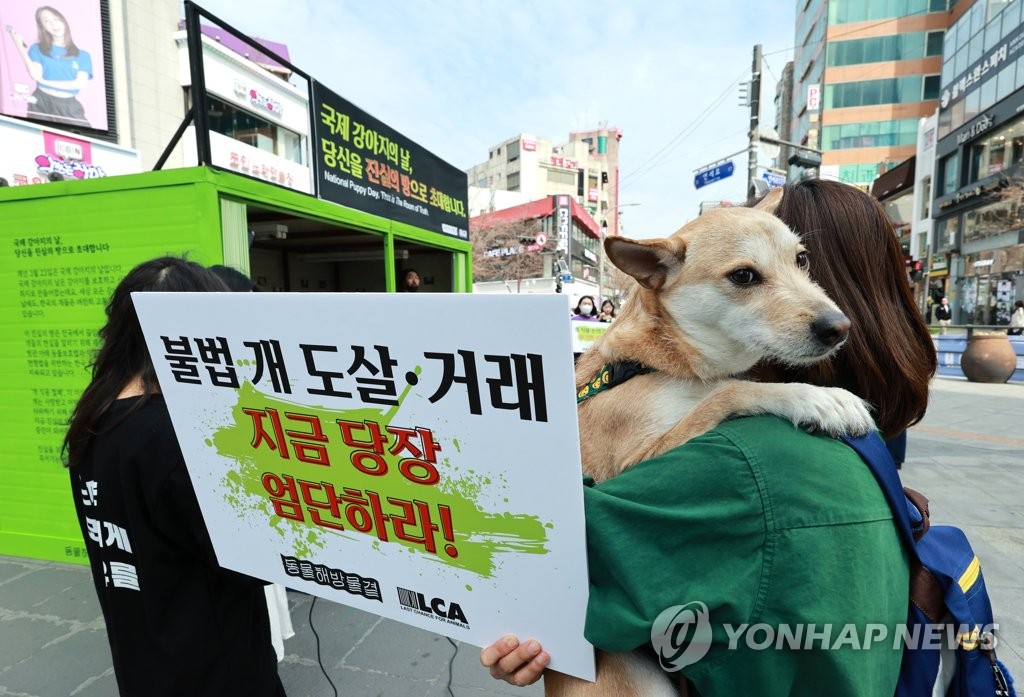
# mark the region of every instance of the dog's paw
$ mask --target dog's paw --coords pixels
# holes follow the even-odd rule
[[[790,383],[786,388],[796,388],[798,394],[791,395],[798,398],[789,402],[793,411],[788,415],[794,423],[813,427],[834,437],[845,434],[855,436],[864,435],[876,429],[867,404],[861,399],[847,390]]]

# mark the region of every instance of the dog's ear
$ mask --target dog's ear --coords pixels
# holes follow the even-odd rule
[[[777,187],[768,192],[762,199],[752,206],[753,209],[761,210],[770,214],[774,214],[777,208],[780,204],[782,200],[784,189],[781,187]]]
[[[668,240],[648,240],[638,241],[618,236],[605,238],[604,247],[608,257],[615,266],[635,279],[642,286],[649,289],[656,290],[664,284],[669,272],[681,264],[685,255],[685,248],[673,249]]]

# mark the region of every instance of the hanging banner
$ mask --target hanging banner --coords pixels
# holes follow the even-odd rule
[[[538,639],[553,657],[552,668],[588,679],[594,678],[593,651],[583,638],[588,582],[574,380],[565,296],[510,296],[354,294],[169,294],[135,294],[134,303],[220,565],[482,647],[509,633]]]
[[[365,112],[314,80],[312,85],[313,103],[314,156],[317,166],[317,195],[322,199],[464,240],[468,240],[468,188],[466,174]]]

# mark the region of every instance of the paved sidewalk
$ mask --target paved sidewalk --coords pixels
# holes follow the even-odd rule
[[[1024,385],[982,385],[940,378],[933,384],[933,402],[926,420],[911,431],[904,481],[930,497],[933,521],[954,523],[965,527],[980,556],[1002,629],[1001,657],[1018,678],[1024,676],[1024,515],[1019,508],[1024,492]],[[110,697],[117,694],[103,622],[86,567],[0,557],[0,696],[37,697]],[[449,662],[452,657],[452,693],[458,697],[481,695],[513,695],[533,697],[543,694],[538,685],[522,691],[491,680],[478,663],[478,648],[461,644],[456,652],[444,637],[382,619],[339,605],[317,600],[312,621],[321,638],[320,655],[341,696],[438,697],[448,694]],[[286,656],[280,667],[285,688],[292,697],[333,695],[319,668],[314,636],[309,628],[310,596],[288,593],[296,636],[285,642]]]

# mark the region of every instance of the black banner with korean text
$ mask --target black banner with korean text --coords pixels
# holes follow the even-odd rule
[[[316,164],[316,190],[318,198],[366,212],[438,232],[462,240],[468,240],[467,198],[468,190],[466,174],[373,117],[314,80],[312,86],[313,151]]]

